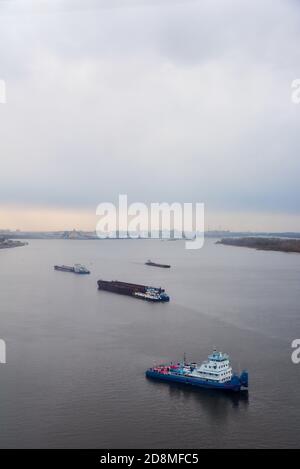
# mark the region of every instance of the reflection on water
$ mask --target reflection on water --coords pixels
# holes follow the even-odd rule
[[[155,387],[155,386],[168,388],[169,399],[178,400],[188,403],[191,401],[198,406],[201,407],[201,411],[208,413],[212,418],[223,418],[231,408],[237,408],[242,407],[243,409],[247,409],[249,402],[249,391],[245,390],[239,393],[222,391],[212,389],[198,388],[179,383],[154,381],[146,378],[149,385]]]

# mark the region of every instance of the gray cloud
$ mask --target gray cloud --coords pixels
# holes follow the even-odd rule
[[[290,98],[292,80],[300,76],[300,32],[299,28],[300,10],[296,1],[271,0],[246,2],[239,0],[174,2],[170,0],[151,2],[120,1],[8,2],[0,1],[0,77],[7,80],[8,103],[0,108],[1,171],[0,176],[0,201],[66,207],[94,207],[103,200],[114,200],[119,193],[126,193],[134,200],[199,200],[218,210],[250,210],[299,212],[299,144],[300,106],[292,105]]]

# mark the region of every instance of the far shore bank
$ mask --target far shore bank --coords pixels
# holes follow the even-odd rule
[[[3,239],[5,240],[0,240],[0,249],[8,249],[25,246],[25,245],[29,244],[26,242],[20,242],[22,241]]]
[[[276,251],[290,253],[300,253],[300,240],[298,239],[266,238],[268,237],[244,237],[240,238],[224,238],[215,243],[224,245],[242,247],[252,248],[258,250],[272,251]]]

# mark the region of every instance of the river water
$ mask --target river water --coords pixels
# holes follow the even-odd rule
[[[72,241],[68,240],[31,240],[27,247],[0,251],[0,338],[6,341],[8,363],[0,365],[0,448],[158,448],[299,447],[300,409],[300,366],[291,362],[291,342],[300,336],[300,255],[257,251],[244,248],[216,245],[214,240],[207,239],[203,249],[196,251],[185,250],[183,241],[135,240]],[[214,347],[230,354],[235,370],[249,369],[250,387],[248,395],[227,395],[213,391],[197,390],[147,380],[143,372],[155,362],[180,361],[185,353],[189,361],[203,361]],[[97,290],[98,278],[129,281],[164,287],[172,300],[167,304],[153,304]],[[53,271],[54,264],[71,264],[81,263],[92,269],[89,277]],[[171,270],[148,267],[143,264],[147,258],[172,265]]]

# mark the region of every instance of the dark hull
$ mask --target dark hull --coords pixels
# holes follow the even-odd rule
[[[209,382],[195,378],[182,375],[170,374],[165,374],[156,372],[152,370],[146,370],[146,378],[162,381],[184,384],[188,386],[192,386],[200,388],[220,390],[224,391],[239,392],[244,388],[238,378],[233,378],[233,380],[227,383],[215,383]]]
[[[127,288],[124,288],[112,285],[99,285],[99,282],[98,285],[98,289],[110,292],[128,296],[133,296],[135,292]]]
[[[74,273],[75,271],[73,267],[63,266],[54,266],[54,269],[58,271],[67,272]]]
[[[74,273],[78,275],[89,275],[90,273],[90,271],[75,271],[74,267],[64,266],[54,266],[54,269],[58,271],[72,273]]]
[[[164,264],[160,264],[152,262],[146,262],[145,265],[150,266],[162,268],[169,268],[172,266]]]

